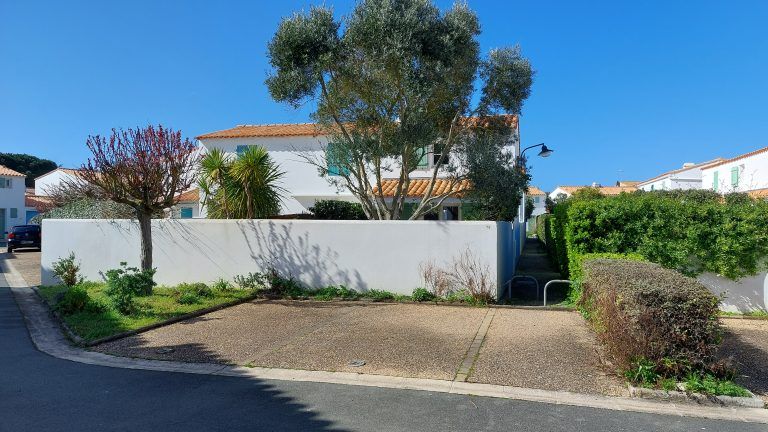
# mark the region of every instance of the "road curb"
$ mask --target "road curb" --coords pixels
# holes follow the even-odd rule
[[[755,408],[701,407],[689,404],[664,403],[649,400],[592,395],[487,384],[351,373],[236,366],[206,363],[189,363],[119,357],[74,347],[67,340],[41,300],[24,282],[22,278],[12,268],[8,280],[12,294],[23,315],[32,341],[38,350],[57,358],[93,365],[118,368],[236,377],[250,379],[324,383],[434,392],[500,398],[602,409],[702,418],[760,423],[768,424],[768,410]]]

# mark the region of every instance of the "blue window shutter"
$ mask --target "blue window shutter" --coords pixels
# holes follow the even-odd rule
[[[731,170],[731,184],[733,187],[737,187],[739,183],[739,168],[734,166]]]
[[[10,218],[17,218],[18,216],[18,209],[16,208],[11,208],[10,211]]]
[[[428,161],[429,155],[428,148],[426,147],[421,147],[420,151],[421,156],[417,165],[418,170],[419,169],[424,169],[428,168]]]
[[[237,156],[241,156],[248,148],[250,146],[246,145],[238,145],[236,148],[236,150]]]
[[[715,171],[713,174],[713,189],[716,191],[718,191],[719,176],[719,171]]]
[[[339,146],[333,143],[329,143],[326,148],[326,160],[328,175],[332,176],[336,176],[345,175],[349,174],[349,170],[345,167],[340,164],[343,159],[343,155],[339,154],[340,153]]]
[[[191,218],[193,217],[193,213],[192,208],[186,207],[182,207],[180,213],[180,217],[184,219]]]

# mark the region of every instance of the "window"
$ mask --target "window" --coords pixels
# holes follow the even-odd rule
[[[433,156],[432,161],[432,166],[436,166],[439,162],[442,155],[442,153],[433,153],[432,156]],[[442,165],[448,165],[450,162],[450,155],[446,155],[441,164]]]
[[[0,178],[0,188],[11,188],[12,186],[12,180],[10,179],[4,178]]]
[[[713,189],[714,191],[718,191],[719,175],[719,171],[715,171],[713,174]]]
[[[193,216],[193,209],[190,207],[182,207],[180,211],[180,216],[182,219],[186,219],[194,217]]]
[[[739,168],[734,166],[731,170],[731,186],[735,188],[738,187],[739,181]]]
[[[534,203],[540,203],[540,196],[535,196],[534,199]]]
[[[443,206],[443,220],[449,221],[452,220],[459,220],[459,207],[457,206]]]
[[[428,147],[422,147],[419,154],[421,155],[419,161],[417,165],[417,169],[428,169],[429,151]]]
[[[248,149],[249,146],[247,145],[238,145],[236,148],[236,153],[238,157],[243,155],[242,154]]]
[[[13,218],[18,218],[18,209],[16,208],[11,208],[10,211],[10,218],[15,219]]]
[[[326,148],[326,160],[328,175],[335,176],[345,175],[349,174],[349,170],[340,163],[345,159],[342,153],[342,148],[338,145],[333,143],[329,143]]]

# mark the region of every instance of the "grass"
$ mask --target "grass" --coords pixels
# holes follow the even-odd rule
[[[753,318],[768,319],[768,312],[760,310],[753,310],[755,311],[743,312],[731,312],[721,311],[719,316],[730,317],[746,317]]]
[[[104,292],[105,284],[86,282],[81,284],[87,291],[90,299],[99,306],[63,316],[63,319],[73,332],[87,341],[91,341],[123,332],[137,329],[149,325],[161,322],[192,312],[251,296],[254,291],[237,289],[229,290],[212,290],[213,295],[209,297],[199,296],[196,301],[186,304],[179,303],[179,291],[173,287],[155,287],[151,296],[135,297],[136,311],[129,315],[123,315],[111,307],[109,299]],[[39,292],[51,307],[55,307],[56,299],[68,289],[66,286],[41,286]]]

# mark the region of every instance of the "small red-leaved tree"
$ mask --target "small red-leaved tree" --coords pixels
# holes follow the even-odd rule
[[[130,206],[135,212],[141,232],[141,270],[152,269],[151,220],[153,216],[174,205],[178,194],[190,188],[195,179],[194,172],[197,161],[196,144],[187,138],[182,138],[181,132],[159,126],[155,127],[150,125],[143,129],[113,130],[109,139],[98,135],[88,137],[86,144],[94,155],[82,167],[81,176],[84,181],[98,189],[102,195],[115,202]]]

